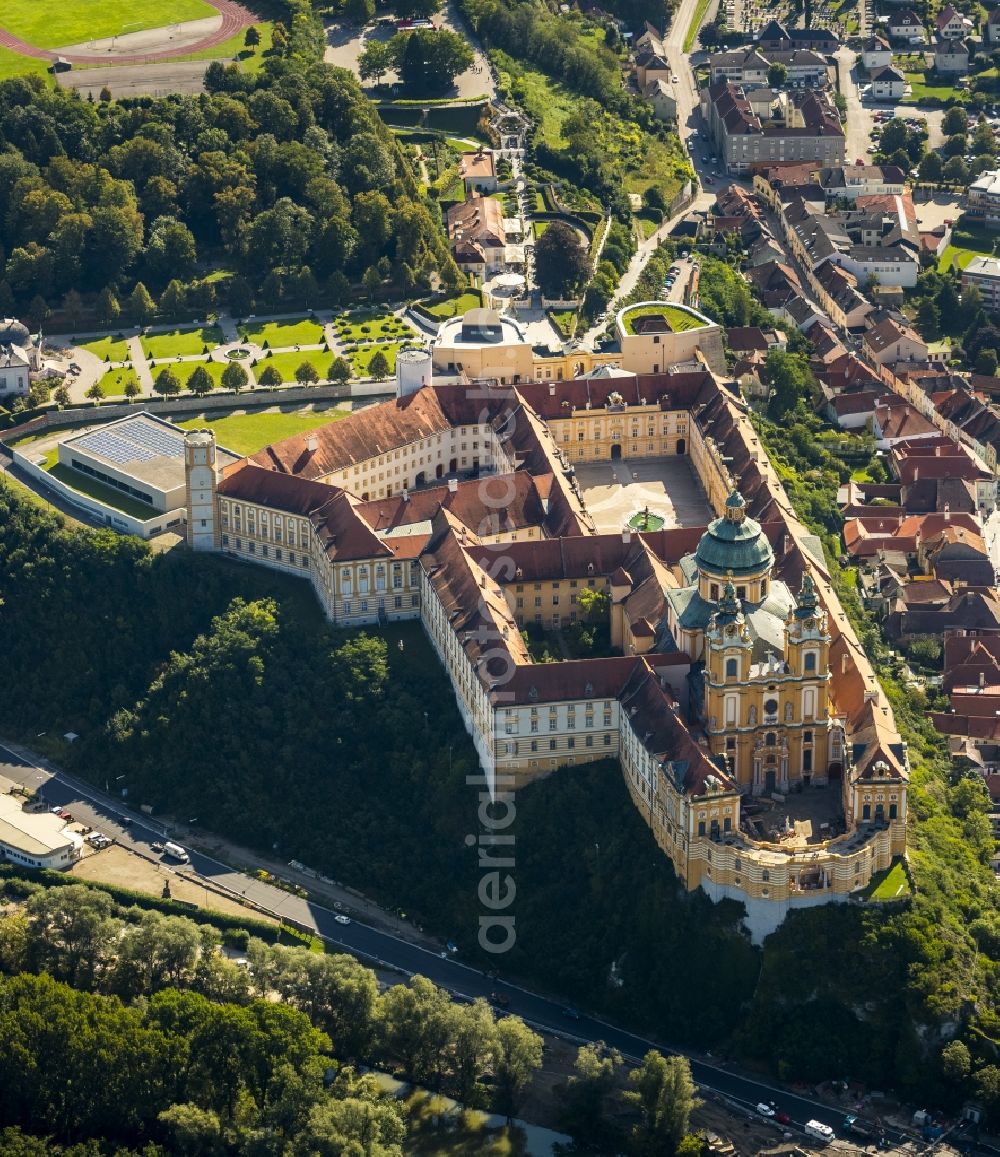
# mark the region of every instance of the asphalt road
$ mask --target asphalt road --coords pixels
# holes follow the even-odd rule
[[[408,974],[419,973],[459,998],[472,999],[500,993],[509,1001],[508,1010],[541,1030],[584,1042],[602,1040],[629,1058],[640,1059],[652,1047],[666,1053],[675,1052],[662,1044],[574,1010],[569,1010],[554,1000],[486,975],[444,953],[438,953],[354,920],[347,926],[337,923],[335,911],[309,902],[240,873],[213,859],[192,850],[189,870],[249,898],[278,917],[313,929],[329,943]],[[31,788],[42,788],[46,800],[72,810],[73,817],[110,835],[124,846],[153,857],[150,844],[170,834],[164,825],[126,808],[108,793],[102,793],[62,772],[43,767],[0,744],[0,774]],[[753,1114],[758,1102],[774,1101],[799,1127],[812,1118],[836,1128],[843,1122],[844,1111],[826,1106],[690,1056],[693,1077],[699,1085],[727,1097]]]

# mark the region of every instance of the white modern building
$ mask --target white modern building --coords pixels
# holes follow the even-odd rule
[[[963,290],[973,285],[979,292],[986,307],[994,311],[1000,308],[1000,258],[980,255],[974,257],[962,272],[961,283]]]
[[[985,170],[968,187],[967,215],[991,228],[1000,228],[1000,170]]]
[[[0,795],[0,857],[21,866],[38,869],[66,870],[81,858],[83,846],[82,836],[70,830],[59,815],[48,811],[36,812],[26,811],[20,798],[10,795]]]

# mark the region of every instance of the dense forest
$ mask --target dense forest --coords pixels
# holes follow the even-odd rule
[[[199,95],[89,102],[72,89],[48,88],[40,77],[19,77],[0,83],[0,202],[8,208],[0,217],[0,315],[17,308],[39,324],[56,304],[81,317],[89,300],[101,325],[112,324],[120,310],[130,321],[149,322],[155,299],[174,281],[170,299],[186,293],[192,308],[208,312],[218,292],[238,316],[249,312],[255,299],[265,308],[287,301],[341,303],[368,270],[409,290],[427,285],[433,271],[450,283],[459,279],[438,220],[424,201],[403,154],[350,73],[321,65],[322,28],[302,0],[290,0],[292,14],[259,73],[254,76],[214,61],[206,71],[207,92]],[[228,276],[219,282],[205,275],[219,268]]]
[[[378,637],[334,632],[320,621],[307,585],[217,559],[185,554],[153,555],[143,543],[99,532],[75,531],[5,487],[0,489],[0,626],[12,670],[19,672],[0,704],[0,734],[81,733],[72,747],[53,742],[49,753],[102,784],[108,774],[127,776],[131,799],[181,811],[194,805],[204,827],[301,861],[372,893],[456,941],[466,959],[477,960],[477,865],[464,837],[477,831],[475,791],[464,780],[477,766],[446,679],[416,625]],[[792,914],[760,953],[737,930],[740,906],[684,894],[630,801],[615,764],[597,764],[557,774],[518,793],[516,823],[517,945],[501,962],[503,970],[676,1042],[751,1060],[792,1080],[850,1076],[950,1103],[971,1092],[1000,1109],[1000,1071],[994,1059],[998,918],[988,873],[989,834],[968,782],[951,783],[938,761],[939,748],[917,709],[899,704],[901,721],[914,732],[914,869],[919,890],[910,908],[829,907]],[[612,963],[625,984],[608,985]]]
[[[221,934],[206,923],[116,903],[100,886],[75,884],[56,873],[28,873],[30,880],[5,871],[0,889],[5,911],[0,917],[0,1123],[66,1144],[98,1138],[108,1146],[142,1146],[145,1153],[293,1155],[351,1153],[398,1157],[409,1124],[404,1106],[351,1066],[374,1065],[476,1105],[511,1115],[542,1061],[542,1040],[516,1017],[497,1019],[483,1000],[461,1006],[421,976],[380,992],[376,974],[351,957],[267,944],[236,929],[225,937],[243,950],[238,960],[223,952]],[[17,1154],[18,1134],[0,1134],[0,1151]]]

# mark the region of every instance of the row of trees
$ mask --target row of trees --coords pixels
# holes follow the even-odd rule
[[[171,1115],[209,1114],[216,1128],[243,1134],[272,1115],[282,1114],[280,1134],[289,1141],[319,1100],[323,1086],[309,1087],[328,1063],[321,1056],[398,1068],[409,1078],[452,1093],[471,1106],[494,1106],[512,1116],[520,1095],[542,1063],[542,1039],[514,1016],[497,1021],[485,1001],[462,1006],[421,976],[380,993],[375,974],[350,957],[268,945],[252,937],[245,947],[247,967],[241,967],[219,952],[219,932],[189,919],[118,906],[106,892],[80,884],[47,888],[15,880],[8,883],[7,895],[28,893],[25,904],[0,919],[0,971],[14,978],[8,991],[51,998],[63,983],[74,991],[70,1007],[95,1009],[96,1021],[67,1054],[51,1060],[46,1081],[33,1088],[30,1064],[17,1081],[4,1080],[4,1120],[35,1129],[46,1125],[66,1139],[95,1134],[128,1139],[157,1134]],[[115,1017],[127,1020],[134,1039],[114,1047],[109,1066],[93,1066],[89,1079],[71,1079],[84,1049],[101,1056],[112,1046],[96,1041]],[[0,1016],[0,1052],[20,1058],[33,1047],[30,1030],[17,1036]],[[291,1064],[303,1082],[296,1093],[279,1067]],[[54,1115],[47,1115],[63,1082],[70,1088]],[[22,974],[45,974],[44,986],[34,987]],[[60,1033],[73,1034],[75,1022],[61,1018]],[[119,1121],[108,1114],[116,1099],[122,1101]],[[145,1040],[152,1027],[171,1039]],[[82,997],[103,997],[99,1004]]]

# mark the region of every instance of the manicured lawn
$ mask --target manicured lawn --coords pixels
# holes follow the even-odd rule
[[[314,345],[323,343],[323,326],[308,318],[304,318],[239,326],[242,339],[261,345],[266,341],[271,349],[281,349],[298,345]]]
[[[910,895],[910,884],[904,868],[900,861],[896,861],[879,881],[877,878],[866,892],[866,897],[871,900],[884,901],[904,898]]]
[[[222,374],[229,363],[208,362],[203,359],[198,362],[185,362],[177,364],[171,367],[178,377],[182,384],[182,388],[186,389],[187,382],[194,370],[199,365],[208,372],[217,388],[222,386],[221,380]],[[248,361],[244,366],[248,373],[252,373]]]
[[[218,59],[225,60],[238,59],[241,70],[250,74],[256,73],[262,66],[267,53],[271,50],[273,25],[270,21],[255,25],[260,36],[260,43],[252,48],[246,48],[245,43],[246,28],[218,45],[197,52],[171,59],[181,62]]]
[[[377,351],[381,351],[387,360],[389,374],[395,374],[396,355],[404,343],[383,343],[376,345],[362,346],[348,355],[354,368],[355,375],[359,377],[369,377],[369,363]]]
[[[218,326],[211,325],[199,327],[175,330],[146,336],[142,340],[147,357],[156,360],[180,356],[190,356],[202,353],[205,346],[211,348],[222,343],[223,337],[222,330]]]
[[[573,336],[576,330],[578,319],[578,313],[574,310],[566,310],[558,311],[552,310],[549,314],[550,319],[565,340],[570,340]]]
[[[634,322],[640,318],[651,316],[663,316],[674,333],[702,327],[703,323],[675,305],[665,304],[654,304],[646,306],[632,308],[628,311],[623,319],[627,332],[634,333]]]
[[[433,304],[424,304],[426,311],[434,317],[442,320],[461,315],[472,309],[480,307],[482,303],[480,293],[471,291]]]
[[[4,28],[28,43],[42,48],[55,48],[147,29],[158,28],[185,21],[203,19],[216,15],[217,10],[200,0],[68,0],[61,4],[37,0],[5,0],[0,11],[0,22]]]
[[[531,225],[532,233],[536,240],[540,238],[548,228],[550,223],[549,221],[544,221],[532,220]]]
[[[964,269],[975,256],[989,256],[980,251],[961,248],[950,245],[943,251],[939,260],[938,272],[943,272],[949,269],[953,264],[957,265],[960,269]]]
[[[58,463],[46,464],[46,471],[55,478],[81,493],[104,503],[138,519],[145,520],[155,517],[157,511],[150,505],[139,502],[113,487],[108,486],[70,467]]]
[[[128,342],[121,337],[109,336],[80,343],[79,348],[87,350],[102,360],[108,360],[112,362],[121,362],[128,359]]]
[[[5,47],[0,47],[0,82],[18,75],[33,74],[47,76],[47,61],[24,56]]]
[[[350,317],[338,317],[334,322],[337,335],[341,341],[369,342],[378,337],[390,337],[409,338],[416,335],[409,325],[393,315],[375,312],[368,314],[356,314]]]
[[[288,412],[268,411],[253,413],[235,413],[218,417],[214,415],[188,419],[177,424],[185,429],[212,428],[220,445],[242,455],[249,455],[274,442],[321,427],[346,416],[348,411],[332,409]]]
[[[122,397],[124,393],[124,387],[129,382],[140,384],[135,369],[112,369],[107,371],[99,381],[106,398]]]
[[[309,362],[315,367],[321,380],[325,380],[328,370],[336,355],[318,350],[308,351],[297,351],[293,350],[275,354],[271,357],[260,359],[256,367],[251,370],[258,380],[266,367],[273,366],[281,375],[284,382],[295,383],[295,370],[304,362]]]
[[[969,100],[969,93],[964,90],[956,90],[953,86],[943,85],[928,85],[924,83],[924,74],[919,72],[907,72],[903,74],[913,90],[901,103],[917,105],[923,103],[930,98],[945,100],[950,98],[956,101],[963,102]]]

